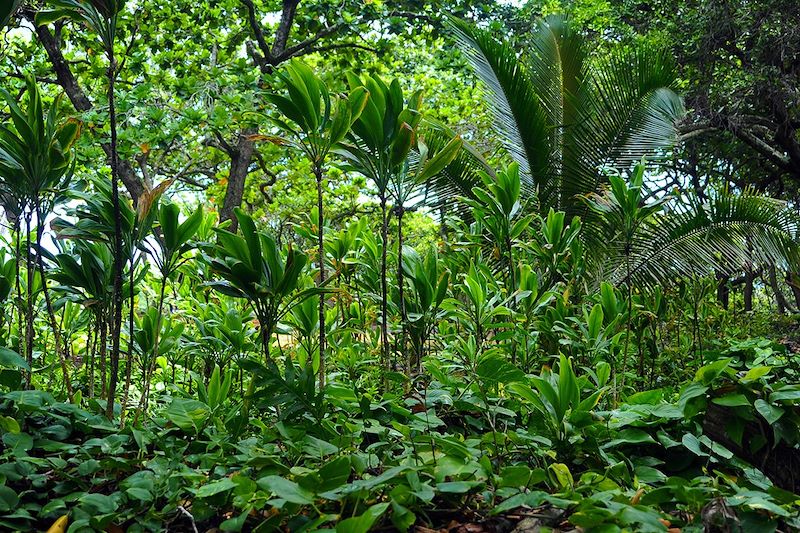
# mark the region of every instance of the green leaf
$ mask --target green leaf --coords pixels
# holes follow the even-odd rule
[[[336,526],[336,533],[367,533],[375,523],[386,511],[391,503],[386,502],[371,506],[361,516],[349,518],[340,522]]]
[[[193,490],[197,498],[202,498],[213,496],[222,492],[230,491],[238,485],[229,478],[222,478],[222,479],[206,484],[197,489]]]
[[[491,383],[510,383],[523,381],[526,375],[518,368],[506,360],[502,355],[492,354],[483,358],[476,368],[476,373],[484,382]]]
[[[727,368],[732,361],[732,358],[725,358],[704,366],[697,370],[694,380],[700,382],[705,385],[710,385],[712,381],[722,374]]]
[[[269,491],[275,496],[290,502],[303,505],[309,505],[313,503],[314,499],[313,493],[302,488],[296,483],[280,476],[271,475],[262,478],[257,481],[258,486],[263,489]]]
[[[750,369],[740,380],[741,383],[750,383],[759,379],[760,378],[765,376],[771,372],[772,368],[771,366],[759,366]]]
[[[757,399],[753,404],[759,414],[761,414],[767,422],[771,425],[778,421],[786,412],[780,407],[774,406],[762,399]]]
[[[19,498],[16,492],[12,489],[4,485],[0,485],[0,512],[6,513],[15,510],[19,503]]]
[[[206,421],[210,415],[209,407],[198,400],[182,398],[174,398],[164,413],[165,417],[181,429],[188,432],[191,431],[195,433],[199,431],[199,429]]]
[[[772,404],[778,401],[793,401],[800,400],[800,385],[788,385],[781,388],[770,394],[769,400]]]
[[[20,432],[21,430],[20,426],[16,419],[6,416],[0,416],[0,430],[4,433],[15,434]]]
[[[445,482],[437,483],[436,488],[438,492],[457,494],[463,494],[469,492],[477,487],[481,486],[483,483],[479,481],[454,481],[450,482]]]
[[[562,463],[555,463],[549,466],[550,471],[554,476],[556,482],[557,482],[561,489],[571,489],[574,485],[574,480],[568,466]]]
[[[723,396],[712,399],[712,403],[719,405],[731,407],[742,406],[747,406],[751,405],[750,402],[744,394],[736,393],[733,393]]]
[[[113,513],[117,510],[118,506],[116,499],[110,496],[98,493],[91,493],[83,495],[79,500],[82,509],[90,515],[105,515]]]
[[[249,509],[243,512],[239,515],[235,517],[230,518],[222,522],[219,527],[222,531],[231,532],[236,532],[241,531],[243,527],[250,512]]]
[[[416,522],[416,515],[407,508],[392,499],[391,506],[392,504],[392,511],[391,520],[393,525],[400,531],[405,532]]]
[[[16,352],[5,347],[0,347],[0,366],[8,368],[25,370],[30,371],[30,368],[25,360]]]
[[[693,453],[698,456],[703,457],[707,457],[710,455],[702,450],[701,449],[699,440],[694,434],[688,433],[683,436],[682,441],[683,445]]]
[[[601,446],[604,448],[611,448],[623,444],[631,444],[654,443],[656,442],[650,434],[642,430],[638,429],[629,428],[618,432],[616,438]]]

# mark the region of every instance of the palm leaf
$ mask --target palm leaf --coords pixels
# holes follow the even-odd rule
[[[762,264],[794,269],[798,260],[798,249],[795,239],[798,227],[797,217],[783,202],[759,195],[749,190],[737,195],[723,190],[712,194],[706,202],[701,202],[695,198],[672,205],[672,210],[655,217],[650,223],[640,226],[632,242],[628,265],[620,242],[609,243],[609,255],[601,270],[601,278],[616,284],[630,282],[650,286],[679,276],[692,275],[702,276],[715,272],[730,274],[745,269],[751,270]]]

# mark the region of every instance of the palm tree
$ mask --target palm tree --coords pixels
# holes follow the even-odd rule
[[[43,25],[67,18],[87,26],[94,31],[101,41],[108,63],[107,73],[110,138],[110,159],[113,207],[115,215],[114,221],[116,250],[122,250],[122,214],[120,209],[117,140],[117,121],[115,103],[115,82],[119,71],[114,48],[116,39],[119,16],[124,7],[125,0],[48,0],[49,8],[39,12],[35,19],[37,25]],[[120,340],[122,321],[122,306],[123,260],[121,256],[115,256],[114,271],[114,306],[112,338],[111,369],[109,388],[109,401],[107,405],[106,414],[109,419],[113,417],[114,399],[116,391],[120,349]]]
[[[586,40],[562,16],[549,16],[540,22],[536,31],[526,40],[531,46],[520,54],[509,42],[498,41],[489,32],[457,20],[452,22],[461,45],[476,73],[486,85],[488,98],[496,116],[496,128],[513,160],[519,164],[524,192],[538,200],[539,214],[546,215],[551,208],[565,212],[568,217],[587,214],[587,207],[580,197],[596,191],[604,181],[602,168],[626,169],[643,157],[671,145],[677,137],[676,123],[683,113],[682,101],[673,90],[676,78],[671,58],[665,52],[643,45],[620,47],[598,60],[592,60]]]
[[[32,363],[34,332],[33,326],[34,282],[35,275],[30,237],[32,219],[36,219],[36,265],[41,276],[42,289],[60,360],[68,394],[72,397],[72,388],[69,380],[67,367],[60,349],[59,330],[56,326],[55,317],[46,282],[41,247],[46,218],[58,201],[62,200],[72,176],[72,148],[80,132],[80,123],[75,120],[65,120],[59,111],[59,98],[45,111],[39,90],[33,78],[26,79],[27,109],[23,112],[13,97],[0,88],[0,96],[8,106],[11,116],[11,123],[7,125],[0,124],[0,195],[13,205],[24,220],[27,237],[27,263],[28,287],[26,342],[26,359],[29,367]],[[31,385],[29,373],[26,384]]]
[[[311,163],[316,182],[317,196],[317,236],[319,273],[318,286],[323,286],[325,282],[324,210],[323,199],[323,182],[326,160],[330,152],[348,133],[354,121],[359,117],[367,102],[368,94],[364,87],[354,87],[349,96],[332,103],[331,95],[325,83],[306,65],[298,60],[293,60],[279,76],[289,95],[272,94],[267,97],[291,123],[278,119],[272,119],[288,137],[288,142],[304,153]],[[322,389],[325,383],[325,299],[320,297],[318,302],[319,338],[319,384]]]
[[[402,171],[416,138],[416,130],[422,118],[420,111],[421,94],[418,90],[406,100],[398,79],[392,80],[388,85],[378,76],[367,77],[363,81],[350,73],[347,78],[351,88],[365,87],[369,93],[369,97],[361,114],[353,124],[351,132],[339,152],[347,164],[347,168],[360,173],[376,185],[381,213],[381,272],[380,276],[381,290],[381,354],[384,365],[388,368],[390,361],[388,330],[388,298],[387,263],[389,214],[387,208],[392,180]]]
[[[594,215],[594,224],[585,228],[584,238],[597,274],[597,286],[602,281],[625,285],[627,294],[626,335],[621,373],[620,389],[624,388],[631,331],[633,286],[650,287],[683,276],[704,276],[715,272],[729,274],[749,264],[759,264],[789,268],[797,261],[797,216],[781,201],[760,195],[751,190],[736,194],[726,190],[714,191],[702,202],[696,195],[685,198],[663,197],[646,203],[644,184],[644,164],[635,167],[629,180],[614,176],[610,176],[610,186],[602,192],[589,195],[586,203]]]
[[[597,277],[615,284],[630,284],[646,287],[673,280],[683,274],[703,276],[713,272],[732,274],[748,264],[788,267],[798,259],[795,236],[798,229],[798,216],[782,201],[761,195],[750,189],[737,193],[724,189],[713,191],[702,202],[695,194],[680,198],[669,197],[647,203],[641,176],[642,168],[637,166],[630,182],[612,176],[611,186],[603,192],[590,195],[587,204],[597,217],[596,223],[586,230],[585,239],[591,242],[605,242],[604,246],[594,246]]]

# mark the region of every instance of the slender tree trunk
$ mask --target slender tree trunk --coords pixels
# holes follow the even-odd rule
[[[108,341],[107,337],[111,318],[109,314],[111,310],[109,307],[103,317],[100,333],[101,337],[99,373],[100,371],[101,392],[100,397],[104,400],[107,396],[107,384],[106,375],[107,363]]]
[[[23,317],[21,284],[20,280],[21,276],[20,263],[21,252],[20,254],[21,242],[20,221],[18,218],[15,224],[16,239],[15,240],[15,287],[17,298],[14,306],[16,309],[18,331],[23,332]],[[9,322],[9,340],[11,333],[11,322]],[[25,352],[27,355],[27,350]]]
[[[126,357],[125,370],[125,381],[121,406],[120,423],[120,427],[124,427],[126,411],[130,390],[132,374],[132,367],[135,350],[134,329],[135,326],[134,321],[134,274],[133,253],[131,253],[131,257],[129,275],[130,299],[129,304],[129,332],[128,353]]]
[[[381,264],[381,346],[382,356],[386,370],[390,369],[390,353],[388,334],[388,295],[387,272],[388,224],[388,222],[385,191],[380,196],[380,204],[382,216],[381,237],[382,243]]]
[[[510,238],[506,238],[506,245],[508,254],[509,266],[509,280],[510,286],[508,291],[508,297],[510,297],[517,289],[516,273],[514,261],[513,249],[513,245]],[[511,354],[512,364],[516,364],[517,356],[517,350],[516,341],[512,339]],[[512,312],[516,312],[517,305],[515,300],[511,300],[510,304]]]
[[[114,89],[117,67],[112,44],[108,52],[109,65],[108,74],[108,95],[110,130],[111,137],[110,141],[112,185],[112,203],[114,211],[114,233],[115,243],[114,270],[112,340],[112,348],[110,362],[109,386],[106,409],[106,415],[109,420],[113,418],[119,366],[123,295],[122,290],[123,268],[122,245],[122,225],[120,203],[117,143],[117,130]]]
[[[401,204],[396,207],[398,226],[397,230],[398,246],[397,269],[397,279],[399,295],[399,302],[401,314],[401,325],[400,348],[398,352],[403,358],[406,374],[410,376],[412,362],[409,358],[405,357],[406,352],[407,326],[408,319],[404,296],[403,248],[403,224],[404,208]]]
[[[744,305],[744,311],[748,312],[752,311],[753,305],[753,295],[755,274],[749,269],[745,274],[745,282],[743,291]]]
[[[34,284],[35,274],[31,251],[31,241],[30,237],[31,229],[31,214],[26,214],[26,258],[27,284],[26,319],[25,340],[26,360],[30,371],[26,372],[25,389],[31,389],[33,368],[34,318]]]
[[[60,329],[57,323],[49,294],[41,251],[41,243],[44,225],[44,222],[39,204],[36,203],[35,208],[37,220],[36,240],[37,252],[37,263],[41,279],[42,289],[46,306],[47,315],[49,320],[50,326],[53,332],[55,349],[62,371],[63,377],[69,400],[71,403],[73,395],[73,389],[67,363],[62,347],[60,335]]]
[[[326,278],[325,265],[324,234],[323,191],[323,170],[320,164],[315,163],[315,167],[314,171],[316,179],[317,191],[318,225],[318,251],[319,273],[319,282],[318,286],[323,287]],[[326,336],[325,313],[325,299],[323,294],[319,294],[319,384],[320,390],[324,389],[326,376],[325,361]]]
[[[261,327],[262,346],[265,355],[265,359],[267,363],[271,362],[272,360],[270,353],[270,342],[272,334],[272,327],[266,327],[262,322]]]
[[[87,365],[88,397],[93,398],[94,396],[94,372],[95,360],[97,352],[99,333],[98,334],[99,324],[102,319],[101,312],[95,313],[95,322],[91,328],[87,336],[87,349],[86,351],[88,359]]]
[[[775,267],[773,266],[768,268],[768,278],[774,294],[779,314],[785,314],[789,305],[777,281],[777,277]]]
[[[626,331],[621,374],[620,385],[619,389],[624,391],[627,367],[629,344],[631,330],[632,308],[632,289],[630,281],[630,261],[628,256],[626,256],[626,268],[627,272],[626,279],[627,301]],[[618,391],[615,389],[615,404],[618,397]]]
[[[720,304],[726,311],[729,307],[730,293],[729,281],[727,277],[719,273],[716,278],[717,280],[717,299]]]

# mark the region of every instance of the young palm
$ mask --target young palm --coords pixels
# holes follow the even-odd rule
[[[117,122],[115,102],[115,84],[119,69],[114,49],[116,40],[119,16],[124,7],[125,0],[47,0],[48,8],[40,11],[35,18],[36,25],[44,25],[64,19],[69,19],[89,27],[101,41],[108,63],[107,73],[110,140],[110,158],[112,193],[112,199],[114,210],[116,250],[122,250],[122,216],[120,208],[118,160],[117,145]],[[121,256],[115,256],[114,299],[114,307],[112,339],[110,395],[106,414],[109,419],[113,414],[113,400],[116,390],[120,351],[120,340],[122,321],[122,308],[123,260]]]
[[[323,185],[326,159],[333,148],[345,138],[355,120],[359,117],[367,102],[368,94],[364,87],[354,87],[349,96],[334,102],[326,85],[306,64],[294,59],[279,76],[288,95],[271,94],[267,97],[281,112],[288,121],[272,119],[286,135],[289,143],[304,153],[311,163],[316,182],[317,196],[317,223],[318,265],[319,269],[318,286],[323,286],[326,277],[325,263]],[[319,388],[325,387],[325,298],[320,298],[318,304],[319,328]]]
[[[422,118],[420,111],[421,93],[416,91],[405,101],[399,81],[395,79],[388,85],[376,75],[362,80],[350,73],[348,80],[351,88],[365,87],[369,92],[369,97],[359,118],[353,123],[352,130],[339,152],[349,168],[360,173],[373,182],[377,189],[382,218],[381,231],[382,250],[381,255],[381,352],[383,363],[388,367],[390,363],[390,354],[388,332],[388,294],[387,271],[388,231],[389,218],[387,209],[391,184],[403,171],[407,158],[415,143],[416,133]]]
[[[611,175],[608,190],[588,196],[587,205],[594,214],[595,223],[586,229],[585,240],[592,244],[587,247],[592,253],[598,280],[606,280],[614,284],[624,283],[627,291],[626,337],[619,389],[624,389],[632,315],[633,286],[648,287],[686,275],[703,276],[716,272],[731,273],[739,270],[746,264],[778,265],[787,268],[797,262],[797,217],[783,202],[747,191],[737,195],[727,191],[713,192],[704,202],[695,197],[680,199],[666,197],[646,203],[644,187],[644,165],[636,165],[629,181]]]
[[[36,261],[42,280],[42,287],[51,324],[56,342],[56,350],[60,357],[68,394],[72,397],[72,388],[68,376],[68,371],[60,349],[59,331],[55,324],[54,313],[47,288],[45,274],[40,252],[46,217],[50,214],[55,204],[63,198],[72,176],[71,166],[73,145],[79,135],[80,123],[74,120],[66,120],[59,112],[59,98],[45,111],[37,85],[32,77],[26,80],[27,108],[24,112],[11,95],[0,88],[0,96],[9,108],[11,119],[10,124],[0,124],[0,194],[17,209],[17,214],[24,218],[27,237],[28,300],[27,304],[26,359],[30,367],[32,362],[34,330],[33,325],[33,297],[34,268],[30,237],[32,220],[36,220]],[[26,382],[30,386],[30,373]]]

